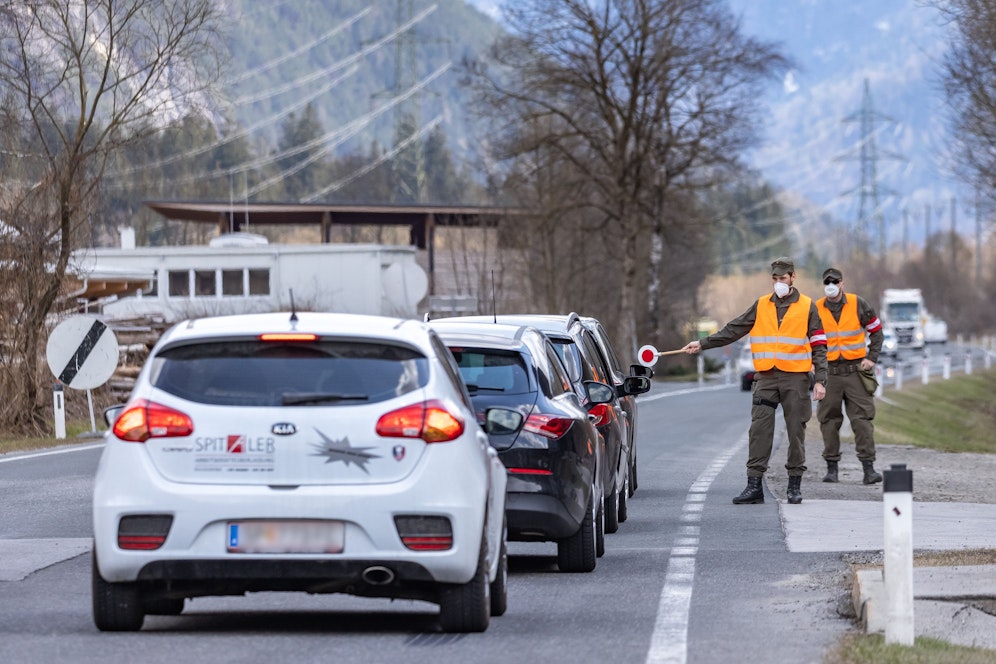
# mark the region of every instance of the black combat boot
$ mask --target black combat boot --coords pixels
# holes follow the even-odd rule
[[[748,477],[747,485],[740,495],[732,499],[733,504],[753,504],[764,503],[764,497],[761,477]]]
[[[867,485],[877,483],[882,481],[882,475],[875,471],[873,465],[874,461],[862,461],[863,468],[864,472],[863,483]]]
[[[801,487],[801,476],[788,476],[787,499],[789,504],[799,504],[802,502]]]
[[[828,483],[838,483],[838,462],[827,460],[827,472],[821,481]]]

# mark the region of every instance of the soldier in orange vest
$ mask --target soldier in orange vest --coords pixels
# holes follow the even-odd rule
[[[773,445],[776,407],[781,404],[788,437],[788,450],[786,466],[788,473],[787,499],[790,504],[802,503],[801,480],[805,469],[805,427],[812,414],[810,394],[810,372],[815,373],[811,399],[819,401],[824,397],[827,377],[826,341],[820,316],[811,298],[800,293],[794,286],[795,272],[794,263],[789,257],[779,257],[771,265],[773,292],[764,294],[750,308],[719,331],[699,341],[692,341],[683,348],[686,353],[695,354],[703,350],[727,345],[749,334],[755,370],[747,467],[747,486],[732,502],[736,504],[764,503],[762,478],[767,469]]]
[[[873,432],[875,411],[874,394],[868,394],[858,371],[870,372],[877,361],[883,342],[882,325],[874,309],[867,301],[853,293],[845,293],[843,289],[843,275],[839,269],[830,267],[822,273],[826,296],[816,302],[827,337],[828,381],[826,397],[819,404],[817,415],[824,441],[823,457],[827,465],[827,474],[823,477],[824,482],[838,482],[838,463],[841,457],[839,432],[843,422],[842,404],[846,411],[855,440],[856,453],[863,466],[863,484],[873,484],[882,481],[882,475],[873,469],[876,456]]]

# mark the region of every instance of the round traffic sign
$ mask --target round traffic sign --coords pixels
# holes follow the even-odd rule
[[[61,323],[52,331],[47,343],[46,354],[48,365],[54,376],[62,383],[74,389],[89,389],[100,386],[109,379],[117,367],[119,356],[118,344],[112,330],[96,317],[88,315],[72,316]]]
[[[638,352],[638,360],[643,366],[652,367],[658,362],[659,354],[655,346],[648,344],[641,347]]]

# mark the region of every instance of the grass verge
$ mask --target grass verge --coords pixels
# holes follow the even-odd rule
[[[90,425],[89,421],[76,423],[66,423],[67,434],[65,439],[57,439],[53,437],[25,438],[0,438],[0,454],[35,450],[65,445],[92,442],[97,438],[93,436],[82,436],[90,431]]]
[[[901,444],[932,448],[947,452],[996,453],[996,393],[996,370],[956,376],[947,380],[937,380],[926,385],[906,383],[901,391],[885,390],[884,398],[876,402],[875,433],[876,442],[883,444]]]
[[[885,644],[884,637],[879,634],[850,634],[843,638],[837,649],[830,653],[824,661],[842,664],[992,664],[994,655],[992,650],[954,645],[945,641],[917,636],[912,647],[895,644]]]

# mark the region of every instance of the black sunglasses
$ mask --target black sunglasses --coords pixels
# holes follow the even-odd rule
[[[823,281],[824,285],[834,284],[838,284],[840,283],[840,279],[830,278],[828,278]]]

